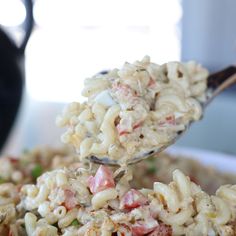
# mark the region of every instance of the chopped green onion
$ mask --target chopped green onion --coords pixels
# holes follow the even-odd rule
[[[5,181],[1,176],[0,178],[0,184],[1,184],[5,183]]]
[[[71,226],[79,226],[80,224],[78,220],[76,219],[74,219],[71,224]]]
[[[149,166],[147,170],[148,175],[149,174],[153,174],[156,173],[157,170],[155,166]]]
[[[32,177],[36,179],[37,178],[43,173],[43,167],[40,165],[39,164],[35,165],[35,166],[32,170],[31,175],[32,173]]]

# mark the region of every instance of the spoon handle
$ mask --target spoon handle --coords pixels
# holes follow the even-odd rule
[[[207,80],[207,86],[208,90],[207,99],[206,103],[204,104],[205,106],[209,104],[212,100],[214,98],[221,92],[231,86],[235,84],[236,84],[236,66],[230,66],[225,69],[210,75],[209,76]]]

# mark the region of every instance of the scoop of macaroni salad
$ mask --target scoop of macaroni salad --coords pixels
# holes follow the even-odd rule
[[[67,127],[67,130],[62,137],[62,141],[73,145],[76,149],[81,159],[83,159],[91,155],[98,157],[107,157],[114,160],[118,160],[123,163],[132,158],[138,153],[142,153],[155,147],[161,147],[171,142],[181,131],[185,130],[189,123],[200,119],[202,115],[202,108],[201,103],[205,101],[206,83],[209,71],[194,62],[181,63],[179,62],[171,62],[161,65],[156,64],[151,62],[147,55],[143,60],[134,62],[133,64],[125,63],[121,69],[114,69],[104,74],[98,74],[84,81],[84,88],[81,94],[88,99],[83,103],[75,102],[68,105],[62,114],[57,119],[57,124],[62,127]]]
[[[233,236],[236,232],[236,185],[224,185],[217,190],[215,195],[210,196],[178,169],[173,172],[173,180],[168,184],[155,182],[152,189],[133,189],[129,184],[132,178],[132,172],[130,168],[125,169],[125,175],[119,178],[120,168],[113,171],[107,166],[99,166],[85,165],[72,170],[68,168],[57,169],[45,173],[37,178],[36,184],[26,184],[20,187],[10,183],[0,185],[0,236],[55,236],[59,235],[68,236],[145,236],[159,236],[186,235],[190,236],[209,235]]]

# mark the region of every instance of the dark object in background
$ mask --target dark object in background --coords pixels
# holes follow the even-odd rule
[[[21,101],[23,91],[24,83],[24,54],[25,48],[31,33],[33,27],[33,23],[32,0],[23,0],[26,10],[26,18],[24,23],[22,25],[23,30],[24,28],[25,33],[23,41],[19,47],[12,41],[0,26],[0,150],[1,150],[14,123]]]

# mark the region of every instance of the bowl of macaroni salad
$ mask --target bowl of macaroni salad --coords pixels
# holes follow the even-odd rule
[[[117,179],[120,170],[104,166],[81,164],[80,166],[67,168],[58,168],[42,174],[35,183],[25,184],[21,186],[11,183],[0,184],[0,191],[1,200],[0,207],[0,235],[25,236],[51,236],[64,235],[69,236],[118,235],[137,236],[146,235],[150,236],[159,235],[165,236],[178,235],[235,235],[236,201],[236,185],[224,185],[218,188],[214,195],[209,195],[181,171],[177,169],[173,171],[171,183],[154,182],[152,188],[145,188],[135,189],[130,185],[133,175],[131,167],[127,167],[125,175]]]
[[[70,149],[36,148],[32,150],[25,150],[19,157],[5,156],[0,159],[0,180],[0,236],[14,236],[33,235],[37,236],[76,235],[155,235],[234,235],[235,231],[236,176],[220,172],[209,167],[204,166],[195,160],[187,159],[183,156],[177,156],[164,153],[159,154],[159,158],[153,157],[134,166],[130,166],[125,169],[125,175],[120,178],[119,174],[123,168],[101,166],[94,164],[80,163]]]
[[[202,108],[201,103],[205,101],[206,97],[206,82],[208,75],[208,71],[204,68],[194,62],[181,63],[179,62],[170,62],[162,65],[158,65],[150,61],[150,57],[146,56],[141,61],[137,61],[133,63],[125,63],[121,69],[114,69],[105,74],[98,74],[85,80],[82,93],[87,99],[84,103],[74,102],[67,106],[62,115],[57,118],[57,124],[62,127],[67,127],[67,130],[62,137],[63,142],[74,146],[79,154],[81,160],[90,156],[103,157],[123,163],[129,162],[136,157],[145,153],[151,149],[165,146],[176,138],[188,125],[192,121],[199,120],[202,115]]]

